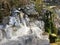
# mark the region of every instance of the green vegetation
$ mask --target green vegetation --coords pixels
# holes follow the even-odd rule
[[[45,23],[45,31],[49,33],[49,34],[53,33],[56,34],[56,30],[57,30],[54,23],[54,17],[53,12],[52,12],[48,10],[47,10],[45,14],[43,19]]]
[[[50,41],[53,42],[55,42],[55,40],[57,37],[57,29],[54,22],[54,16],[53,12],[52,12],[48,10],[47,10],[45,14],[43,19],[45,23],[45,31],[49,33],[50,37]]]
[[[43,4],[42,0],[36,0],[35,3],[36,7],[35,5],[37,11],[38,11],[40,15],[43,5]]]

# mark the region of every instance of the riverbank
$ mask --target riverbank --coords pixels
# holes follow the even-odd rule
[[[51,43],[51,45],[60,45],[60,42],[56,42],[58,43]]]

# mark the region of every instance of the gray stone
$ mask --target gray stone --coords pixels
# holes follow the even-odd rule
[[[26,5],[25,9],[24,7],[24,12],[28,15],[38,15],[38,13],[35,9],[35,5],[31,3],[32,4]]]

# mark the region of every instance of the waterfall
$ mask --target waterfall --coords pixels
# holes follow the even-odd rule
[[[28,15],[26,15],[22,12],[21,11],[18,11],[16,12],[16,9],[15,12],[12,12],[16,14],[13,14],[13,16],[10,16],[10,21],[9,21],[9,24],[6,25],[6,27],[4,29],[6,33],[6,36],[5,39],[6,39],[4,43],[2,43],[2,45],[39,45],[41,43],[41,41],[46,39],[47,42],[49,42],[49,40],[47,39],[48,37],[44,39],[43,39],[43,35],[41,34],[45,31],[42,30],[43,26],[44,26],[44,23],[40,23],[41,21],[36,20],[36,21],[32,21],[31,23],[29,18]],[[16,44],[15,44],[15,42],[12,42],[12,41],[16,41]],[[17,12],[20,14],[17,14]],[[25,15],[25,18],[24,18],[24,15]],[[9,43],[10,40],[11,42]],[[0,35],[2,37],[1,34]],[[3,44],[6,43],[6,44]],[[4,40],[2,39],[4,41]],[[19,41],[17,42],[17,41]],[[16,15],[17,14],[17,15]],[[1,32],[1,31],[0,31]],[[38,42],[39,41],[39,42]],[[9,43],[9,44],[8,43]],[[43,44],[43,43],[42,43]],[[48,44],[48,43],[47,43]]]

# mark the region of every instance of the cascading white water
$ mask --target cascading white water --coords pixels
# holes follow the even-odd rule
[[[12,41],[13,40],[17,41],[18,39],[19,43],[14,45],[18,45],[18,44],[21,45],[37,45],[38,41],[38,40],[43,39],[44,41],[42,33],[44,32],[41,27],[41,26],[44,27],[41,25],[45,23],[39,23],[42,22],[37,20],[29,23],[30,20],[27,15],[26,17],[25,15],[25,19],[24,16],[23,18],[24,14],[23,12],[20,12],[20,15],[14,16],[10,16],[10,20],[9,25],[6,25],[5,30],[6,34],[6,38],[5,42],[8,42],[8,40]],[[4,44],[3,42],[3,45],[12,45],[14,44]],[[45,38],[47,41],[48,39],[47,38],[49,37]],[[19,16],[20,16],[20,17],[19,18]],[[13,27],[13,25],[14,25],[14,26]],[[29,25],[29,26],[28,27],[28,25]],[[38,25],[39,25],[39,26],[38,27]],[[2,38],[2,40],[3,40],[3,39]],[[35,40],[36,40],[36,41],[35,42]],[[24,43],[24,41],[25,41],[25,42]],[[28,44],[26,44],[26,43],[27,43]],[[33,44],[34,43],[36,44]],[[39,45],[39,44],[38,43],[38,45]]]

